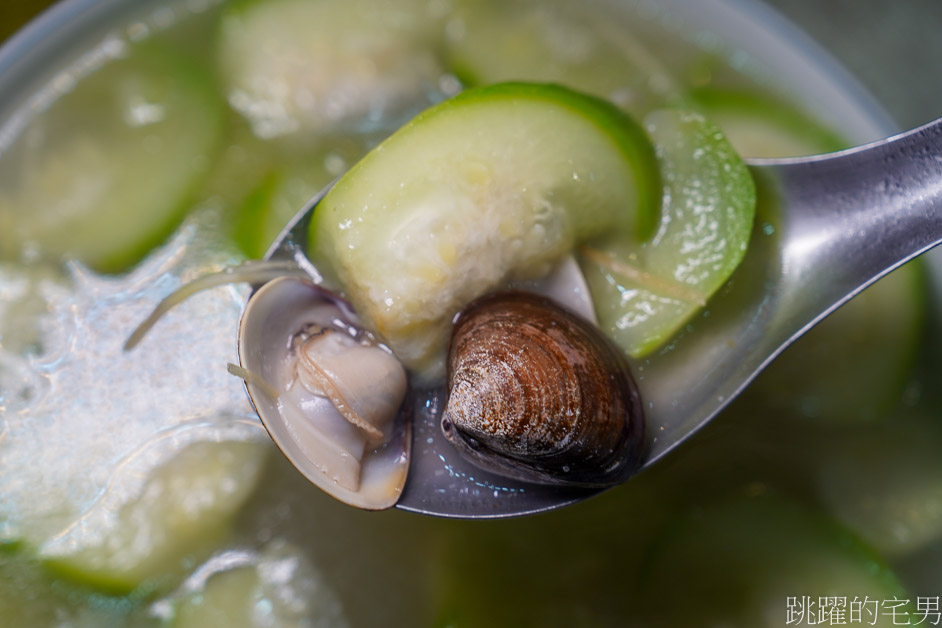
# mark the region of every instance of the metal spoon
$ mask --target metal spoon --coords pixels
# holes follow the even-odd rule
[[[749,161],[762,200],[748,255],[732,278],[687,328],[658,354],[633,365],[645,406],[648,441],[647,468],[684,441],[732,401],[784,348],[865,287],[903,263],[942,241],[942,119],[915,130],[858,148],[818,157]],[[440,433],[439,416],[445,402],[441,391],[431,390],[420,393],[413,430],[413,462],[398,508],[430,515],[467,518],[511,517],[550,510],[585,499],[598,490],[539,486],[513,481],[482,471],[464,461]],[[272,259],[292,259],[312,273],[317,273],[305,254],[306,234],[311,215],[326,189],[298,213],[265,256]]]

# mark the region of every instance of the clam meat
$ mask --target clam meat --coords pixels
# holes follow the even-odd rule
[[[307,280],[294,277],[282,277],[265,283],[250,299],[243,314],[239,332],[239,354],[249,395],[272,438],[289,460],[309,480],[341,501],[365,509],[381,509],[393,506],[403,490],[409,465],[410,429],[406,418],[407,374],[393,353],[359,325],[355,314],[343,300]]]
[[[643,438],[643,420],[640,396],[621,352],[594,325],[544,297],[524,292],[503,292],[476,299],[459,314],[454,325],[448,359],[448,398],[441,425],[443,432],[464,456],[479,467],[513,478],[537,483],[602,486],[622,481],[640,466]]]

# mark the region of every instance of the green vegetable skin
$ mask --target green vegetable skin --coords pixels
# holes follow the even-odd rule
[[[661,176],[675,196],[698,204],[665,204],[676,227],[644,248],[653,264],[642,270],[652,294],[665,290],[707,298],[726,278],[743,254],[752,219],[754,199],[750,175],[716,130],[694,114],[664,111],[650,118],[658,156],[643,131],[631,119],[607,102],[552,84],[504,83],[470,90],[423,113],[371,153],[338,182],[317,208],[310,232],[310,248],[317,263],[343,287],[360,314],[378,330],[406,364],[424,374],[441,372],[441,353],[452,317],[468,301],[513,279],[538,276],[577,245],[604,236],[629,256],[654,230],[659,220]],[[671,308],[658,305],[657,330],[662,340],[703,302],[692,307]],[[722,238],[722,245],[687,253],[677,250],[691,238]],[[618,310],[622,302],[600,291],[594,296],[599,311]],[[654,276],[693,263],[697,270],[680,278]],[[633,262],[619,249],[603,253],[623,266]],[[699,181],[704,194],[694,199],[688,187]],[[632,352],[637,343],[615,337]],[[704,210],[720,219],[702,221]],[[650,322],[642,331],[650,335]]]

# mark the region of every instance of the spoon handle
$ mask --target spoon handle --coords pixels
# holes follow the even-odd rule
[[[645,368],[644,379],[648,421],[658,430],[646,465],[656,461],[711,419],[787,346],[824,317],[878,278],[942,241],[942,119],[915,130],[865,146],[823,156],[773,160],[749,160],[761,201],[759,223],[746,257],[725,290],[710,302],[710,316],[692,321],[691,332],[674,343],[673,349]]]
[[[791,312],[797,332],[831,311],[883,275],[942,241],[942,118],[922,127],[878,142],[830,155],[808,158],[777,160],[755,160],[750,162],[759,186],[772,193],[781,204],[782,271],[789,294],[781,294]]]

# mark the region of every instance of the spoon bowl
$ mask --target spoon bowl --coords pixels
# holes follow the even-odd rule
[[[681,333],[651,357],[633,363],[646,414],[647,445],[644,467],[654,464],[718,414],[787,346],[857,293],[893,269],[936,245],[942,238],[942,124],[940,120],[904,134],[828,156],[749,161],[759,192],[759,209],[749,251],[733,277]],[[439,421],[446,400],[444,389],[419,390],[414,416],[412,458],[407,484],[396,508],[429,515],[463,518],[493,518],[519,516],[550,510],[585,499],[600,490],[527,484],[483,471],[461,458],[440,432]],[[268,260],[293,260],[317,281],[321,277],[305,253],[308,226],[316,205],[329,189],[329,185],[295,216],[266,254]]]

